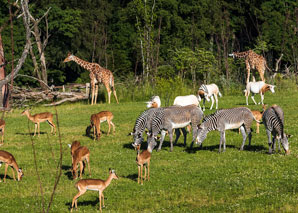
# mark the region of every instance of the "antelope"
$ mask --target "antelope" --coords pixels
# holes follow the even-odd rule
[[[71,150],[72,163],[73,165],[73,156],[75,151],[80,147],[81,147],[80,142],[79,141],[74,141],[72,144],[68,144],[68,145]]]
[[[198,100],[204,99],[203,100],[203,111],[205,111],[205,101],[207,100],[209,102],[211,97],[211,99],[212,103],[210,109],[211,110],[212,110],[214,103],[214,99],[215,97],[216,105],[216,109],[218,109],[218,99],[217,95],[220,95],[218,96],[222,97],[222,95],[219,90],[218,86],[215,84],[210,84],[208,85],[202,84],[199,89],[197,93]]]
[[[21,113],[22,115],[26,115],[31,122],[35,123],[35,131],[33,136],[37,135],[36,134],[36,130],[38,127],[38,137],[40,134],[40,123],[43,122],[47,121],[51,127],[51,132],[52,134],[54,129],[54,134],[56,134],[56,127],[53,121],[53,114],[49,112],[45,112],[36,114],[35,115],[31,115],[28,109]]]
[[[102,202],[100,201],[103,201],[103,208],[104,206],[104,197],[103,192],[110,184],[113,179],[118,179],[118,177],[115,172],[115,170],[113,170],[109,169],[109,176],[106,181],[99,179],[87,179],[79,180],[75,185],[75,187],[79,190],[78,194],[75,195],[72,201],[71,213],[73,209],[74,204],[76,209],[77,209],[77,199],[82,195],[88,190],[98,191],[99,193],[99,204],[100,212],[102,212]]]
[[[0,146],[3,145],[4,138],[5,128],[5,121],[1,119],[0,120],[0,128],[2,135],[2,143],[1,141]]]
[[[112,113],[113,112],[107,111],[102,111],[96,114],[92,114],[90,119],[91,125],[91,129],[93,126],[93,131],[94,141],[95,139],[99,140],[100,138],[101,133],[100,128],[100,123],[107,121],[109,127],[107,135],[109,135],[111,127],[112,124],[113,128],[113,134],[115,134],[115,126],[112,121],[113,117],[114,117]]]
[[[84,146],[79,146],[74,152],[72,156],[72,169],[73,179],[76,179],[77,164],[79,163],[80,165],[80,179],[82,178],[83,168],[84,170],[84,165],[83,161],[86,160],[88,164],[89,176],[91,176],[90,166],[89,162],[90,152],[88,148]]]
[[[138,168],[138,183],[139,185],[141,179],[141,185],[143,185],[143,167],[145,168],[145,170],[144,180],[146,180],[146,173],[148,174],[147,178],[149,182],[150,178],[150,164],[152,149],[155,147],[151,148],[152,147],[148,145],[148,149],[141,152],[140,151],[141,144],[139,144],[135,146],[135,148],[137,151],[136,164],[137,162]],[[148,168],[148,173],[146,171]],[[145,165],[145,167],[144,166]]]
[[[17,172],[18,176],[18,181],[20,181],[24,175],[22,169],[18,167],[18,165],[13,155],[10,153],[3,150],[0,150],[0,165],[1,167],[2,163],[5,163],[5,172],[3,180],[5,183],[6,179],[7,171],[8,166],[11,166],[13,174],[13,179],[16,181],[14,170],[14,168]],[[0,181],[1,183],[1,178]]]
[[[274,87],[276,86],[268,84],[267,84],[263,81],[254,82],[248,82],[246,86],[246,89],[244,90],[246,98],[246,103],[248,106],[248,98],[250,94],[250,92],[252,93],[251,97],[256,106],[257,104],[254,98],[255,93],[256,94],[259,93],[261,97],[261,102],[258,104],[265,104],[263,103],[264,99],[264,96],[265,92],[269,90],[273,93],[275,92]]]

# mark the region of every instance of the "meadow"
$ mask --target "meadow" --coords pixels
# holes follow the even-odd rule
[[[285,131],[293,136],[290,140],[290,155],[286,156],[283,151],[268,155],[268,145],[264,125],[260,125],[260,134],[255,134],[256,126],[254,122],[253,127],[252,144],[249,148],[247,142],[243,152],[239,150],[243,136],[236,131],[226,131],[227,150],[223,153],[218,154],[219,132],[214,131],[209,133],[201,149],[195,146],[193,150],[189,150],[192,133],[188,134],[187,147],[183,147],[183,137],[181,137],[173,152],[169,152],[169,139],[167,135],[161,152],[153,151],[150,169],[150,180],[141,185],[137,185],[137,166],[135,161],[136,153],[131,145],[132,137],[127,135],[133,128],[136,118],[146,109],[144,101],[136,102],[121,102],[117,105],[112,97],[113,104],[99,104],[91,106],[85,103],[64,104],[55,108],[35,107],[30,110],[32,114],[47,111],[58,114],[59,130],[55,136],[50,134],[50,125],[41,122],[41,137],[32,137],[34,126],[25,116],[21,116],[22,109],[16,109],[12,112],[5,115],[6,124],[5,143],[0,149],[5,150],[13,154],[25,174],[21,182],[13,181],[10,167],[6,183],[0,182],[0,212],[41,212],[43,205],[47,208],[53,189],[60,157],[60,138],[62,146],[62,174],[49,212],[69,212],[72,198],[78,192],[74,186],[77,180],[73,180],[70,172],[71,162],[70,150],[67,145],[76,139],[89,148],[92,178],[107,179],[109,168],[115,169],[119,179],[113,180],[110,186],[104,191],[105,199],[105,207],[102,212],[298,212],[298,147],[297,138],[298,134],[297,89],[277,89],[275,94],[265,93],[265,103],[269,105],[278,104],[285,112]],[[99,141],[95,141],[85,133],[86,128],[90,123],[90,115],[103,110],[110,110],[114,115],[113,121],[116,126],[116,134],[107,136],[107,123],[102,124],[103,135]],[[95,212],[99,209],[98,192],[88,191],[78,199],[78,212]],[[219,108],[228,108],[245,106],[245,97],[241,95],[234,95],[224,94],[219,100]],[[260,105],[252,105],[251,98],[249,108],[253,110],[262,110]],[[1,180],[4,175],[4,165],[0,169]],[[37,168],[34,162],[34,154],[32,143],[35,149]],[[210,114],[216,110],[206,109],[205,114]],[[83,177],[89,178],[87,169]],[[255,96],[258,101],[260,96]],[[42,185],[38,182],[39,177]]]

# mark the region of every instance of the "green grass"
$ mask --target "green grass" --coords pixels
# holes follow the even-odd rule
[[[62,174],[50,212],[68,212],[73,196],[78,192],[74,186],[76,180],[72,180],[69,170],[71,163],[70,150],[66,145],[74,140],[78,140],[90,149],[90,161],[92,178],[106,179],[108,175],[108,169],[113,167],[120,178],[112,181],[111,185],[105,190],[105,212],[298,212],[298,166],[297,121],[298,117],[297,108],[297,91],[293,90],[288,93],[279,91],[274,94],[266,93],[265,101],[268,105],[277,104],[283,108],[285,115],[285,128],[287,132],[294,135],[290,140],[291,155],[285,156],[283,152],[269,155],[267,140],[263,124],[260,128],[260,134],[253,134],[252,147],[245,146],[244,151],[238,151],[243,137],[236,131],[226,131],[227,149],[225,153],[218,154],[219,132],[210,132],[203,144],[203,149],[194,148],[194,153],[190,152],[182,146],[183,136],[179,141],[173,152],[169,152],[169,140],[167,136],[161,152],[152,152],[150,183],[145,181],[143,186],[136,184],[137,166],[135,162],[136,152],[131,146],[132,138],[126,135],[133,129],[136,118],[145,108],[145,102],[110,104],[99,104],[95,106],[80,103],[58,106],[59,125],[63,149]],[[35,166],[31,142],[28,127],[28,119],[21,115],[22,109],[17,109],[5,116],[6,124],[5,144],[0,148],[12,153],[25,174],[21,182],[13,181],[11,169],[8,170],[8,178],[6,183],[0,182],[0,212],[41,212],[42,200]],[[41,127],[42,136],[33,138],[37,156],[38,170],[42,183],[45,203],[48,204],[53,187],[59,158],[59,137],[50,135],[50,126],[42,122]],[[85,136],[85,130],[89,123],[90,115],[103,110],[111,110],[114,114],[114,122],[116,126],[116,134],[108,136],[104,134],[99,141],[94,142],[92,138]],[[78,199],[78,212],[93,212],[98,209],[98,193],[89,191]],[[219,101],[219,108],[229,108],[245,105],[245,96],[224,96]],[[45,111],[55,112],[54,108],[37,107],[30,111],[37,113]],[[106,134],[108,125],[104,123],[101,128]],[[250,105],[249,109],[261,109],[261,106]],[[0,176],[2,180],[4,173],[3,165],[0,169]],[[189,133],[187,143],[188,148],[192,140]],[[30,121],[29,125],[32,133],[34,126]],[[204,114],[211,114],[210,110],[206,110]],[[87,169],[84,178],[88,177]],[[254,132],[257,127],[253,124]]]

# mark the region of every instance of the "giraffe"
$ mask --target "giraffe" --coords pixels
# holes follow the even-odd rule
[[[265,82],[264,75],[266,68],[269,70],[270,70],[267,65],[266,59],[262,56],[257,54],[252,50],[247,50],[249,51],[241,52],[234,52],[231,54],[228,55],[233,57],[240,58],[245,58],[245,62],[247,71],[247,79],[246,83],[248,83],[250,78],[250,71],[251,69],[255,69],[259,72],[261,80]]]
[[[75,62],[82,67],[90,72],[89,74],[91,86],[92,93],[91,100],[91,105],[96,104],[96,102],[98,91],[98,87],[95,85],[98,83],[103,83],[107,90],[108,94],[108,102],[110,105],[110,97],[112,92],[110,88],[110,86],[112,87],[113,91],[117,104],[119,104],[117,97],[115,88],[114,83],[114,79],[113,75],[111,71],[100,66],[99,64],[95,63],[91,63],[83,60],[69,53],[68,55],[63,62],[65,63],[66,62],[73,61]]]

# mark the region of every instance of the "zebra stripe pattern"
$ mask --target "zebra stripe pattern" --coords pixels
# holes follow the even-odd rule
[[[149,129],[150,129],[152,120],[161,109],[162,108],[150,108],[142,113],[137,119],[132,133],[131,134],[134,138],[134,143],[132,144],[134,147],[139,144],[143,142],[144,139],[143,139],[142,135],[146,128]]]
[[[198,134],[196,143],[200,145],[206,139],[208,132],[215,130],[220,131],[221,135],[219,148],[219,152],[221,152],[221,146],[223,142],[223,148],[225,152],[225,130],[231,129],[235,129],[240,127],[243,138],[241,149],[239,150],[243,150],[248,133],[249,141],[249,146],[251,143],[251,125],[254,118],[249,108],[243,107],[238,108],[226,109],[220,110],[204,118],[202,124],[198,128]]]
[[[290,153],[289,149],[288,138],[284,131],[284,115],[283,111],[280,106],[274,105],[273,106],[267,109],[262,116],[263,122],[265,126],[268,139],[269,149],[269,153],[271,154],[272,153],[272,149],[275,149],[275,143],[276,139],[278,139],[278,143],[281,141],[283,147],[287,155],[288,154]],[[271,141],[271,133],[273,137]]]

